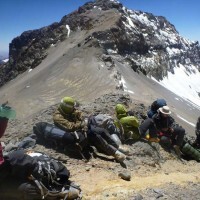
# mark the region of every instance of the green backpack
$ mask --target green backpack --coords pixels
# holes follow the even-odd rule
[[[188,143],[187,143],[182,147],[181,151],[186,155],[189,156],[197,161],[200,161],[200,152],[193,147]]]

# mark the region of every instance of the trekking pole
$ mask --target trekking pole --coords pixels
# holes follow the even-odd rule
[[[87,160],[84,155],[80,150],[79,152],[85,162],[89,161]]]
[[[84,161],[87,162],[88,161],[82,152],[82,148],[79,143],[76,143],[76,145],[78,149],[78,151]]]

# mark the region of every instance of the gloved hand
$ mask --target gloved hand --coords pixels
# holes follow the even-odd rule
[[[172,132],[173,134],[174,130],[173,128],[169,128],[168,130],[171,134]]]

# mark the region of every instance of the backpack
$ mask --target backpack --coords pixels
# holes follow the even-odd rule
[[[87,135],[85,132],[81,131],[67,132],[59,128],[52,124],[50,124],[46,122],[38,122],[40,123],[36,123],[33,127],[33,131],[37,136],[37,141],[41,142],[39,143],[44,143],[45,145],[49,145],[53,146],[57,148],[59,147],[64,149],[68,146],[73,146],[69,148],[76,149],[74,148],[78,147],[78,149],[82,151],[88,146]]]
[[[152,103],[150,109],[149,111],[148,109],[147,116],[150,118],[152,118],[154,114],[156,114],[158,109],[161,107],[168,105],[167,104],[165,99],[158,99]]]
[[[59,184],[63,184],[68,180],[70,173],[62,163],[50,157],[43,153],[29,151],[31,152],[27,152],[24,150],[15,150],[17,151],[13,151],[6,156],[6,161],[10,164],[11,168],[11,174],[18,179],[25,180],[32,174],[35,177],[39,179],[39,180],[49,184],[51,181],[56,182],[56,179]],[[48,178],[51,177],[51,180],[47,180],[45,179],[50,179]]]
[[[167,105],[166,100],[164,99],[157,99],[157,100],[153,102],[151,106],[151,110],[156,112],[159,108]]]
[[[98,114],[97,116],[93,115],[88,118],[88,130],[93,133],[100,134],[103,132],[108,133],[111,135],[111,134],[118,133],[118,131],[114,123],[114,121],[110,115],[104,114]]]
[[[35,199],[32,197],[40,195],[42,199],[68,199],[69,193],[72,187],[79,191],[77,194],[80,194],[80,188],[73,186],[69,180],[70,173],[66,167],[59,161],[54,159],[43,153],[39,152],[26,152],[23,150],[14,151],[7,156],[7,161],[10,163],[12,175],[15,178],[19,179],[23,183],[21,187],[22,192],[26,194],[27,199]],[[31,188],[31,192],[29,191]],[[74,199],[76,198],[71,198]]]
[[[185,153],[185,155],[190,157],[194,159],[199,162],[200,160],[200,151],[199,151],[193,147],[189,143],[185,143],[183,147],[181,147],[181,150],[184,155]]]
[[[28,154],[28,155],[32,157],[36,160],[38,164],[36,169],[34,171],[32,176],[33,180],[40,190],[40,192],[42,199],[60,199],[81,199],[80,194],[81,190],[80,189],[77,185],[73,184],[69,180],[70,173],[68,169],[60,162],[59,161],[52,158],[43,153],[37,152],[32,152]]]
[[[64,184],[68,184],[69,181],[68,181],[70,174],[70,173],[67,169],[62,163],[57,160],[54,159],[43,153],[39,152],[28,152],[27,154],[34,159],[37,163],[37,167],[34,168],[33,176],[35,175],[40,181],[49,187],[51,185],[48,185],[54,183],[58,185]]]

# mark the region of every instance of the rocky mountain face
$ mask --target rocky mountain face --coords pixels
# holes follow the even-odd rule
[[[37,30],[31,30],[23,33],[18,37],[13,39],[9,47],[9,62],[4,65],[0,70],[0,85],[2,86],[8,81],[14,78],[28,69],[32,69],[38,66],[48,54],[48,48],[66,40],[70,40],[70,36],[78,32],[87,31],[87,38],[77,44],[80,46],[89,45],[97,48],[101,48],[105,54],[110,55],[103,58],[105,62],[109,58],[112,64],[112,59],[117,57],[119,61],[127,63],[135,71],[139,71],[148,76],[153,76],[156,80],[161,80],[166,76],[168,71],[172,72],[175,66],[183,65],[188,73],[195,73],[190,66],[194,66],[200,71],[200,47],[198,42],[192,42],[180,36],[175,27],[162,16],[155,16],[152,14],[139,11],[129,10],[116,0],[97,0],[94,2],[89,2],[68,15],[64,16],[59,23],[55,23]]]
[[[9,121],[9,126],[2,140],[7,147],[19,141],[33,133],[33,125],[42,121],[52,123],[52,114],[63,96],[71,95],[80,103],[79,107],[85,116],[95,113],[106,113],[115,117],[114,110],[116,103],[123,103],[136,115],[141,123],[145,119],[148,106],[158,97],[165,98],[177,123],[183,126],[188,134],[194,135],[194,128],[188,121],[194,123],[199,115],[199,109],[193,108],[190,104],[159,85],[145,76],[153,76],[158,80],[166,76],[167,72],[180,65],[184,66],[188,74],[193,73],[191,66],[199,68],[199,44],[188,41],[181,37],[172,25],[164,17],[156,17],[149,13],[127,10],[119,2],[112,0],[98,0],[87,3],[70,14],[63,17],[59,23],[55,23],[41,29],[25,32],[10,43],[10,50],[9,61],[0,67],[0,86],[12,79],[17,78],[0,88],[0,95],[1,103],[8,100],[10,105],[16,109],[17,119]],[[130,148],[131,154],[127,159],[124,167],[114,161],[112,157],[99,156],[86,162],[52,148],[37,143],[33,149],[45,153],[65,163],[71,174],[73,180],[78,183],[83,191],[84,199],[118,199],[168,199],[173,200],[178,199],[199,199],[199,163],[193,160],[186,162],[179,160],[175,154],[164,151],[158,143],[150,144],[144,141],[125,145]],[[122,176],[131,176],[131,180],[125,181]],[[182,116],[186,122],[176,115]]]

